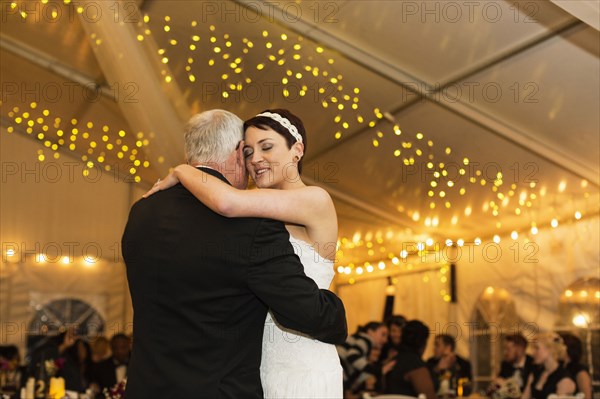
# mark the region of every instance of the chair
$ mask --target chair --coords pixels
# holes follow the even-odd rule
[[[547,399],[585,399],[585,394],[581,392],[574,395],[561,395],[553,394],[549,395]]]

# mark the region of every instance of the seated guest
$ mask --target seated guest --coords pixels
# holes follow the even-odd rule
[[[420,394],[425,394],[426,398],[431,399],[436,398],[436,394],[434,388],[431,376],[426,364],[422,359],[429,335],[429,328],[419,320],[412,320],[407,322],[402,331],[402,336],[395,363],[391,371],[384,376],[384,392],[387,394],[399,394],[416,397]]]
[[[471,366],[469,361],[456,354],[455,349],[456,345],[455,340],[452,336],[446,334],[436,335],[434,343],[434,356],[427,360],[427,364],[432,376],[435,390],[438,391],[443,380],[449,381],[447,386],[442,388],[442,393],[446,393],[450,389],[456,390],[459,379],[464,378],[472,380]]]
[[[98,363],[111,357],[110,344],[109,340],[103,336],[98,336],[91,342],[92,356],[92,360],[94,363]]]
[[[576,335],[566,333],[561,335],[566,346],[567,350],[567,355],[565,363],[565,367],[575,381],[576,387],[576,392],[580,392],[584,394],[586,399],[592,399],[592,382],[591,377],[586,366],[580,363],[582,352],[582,344],[580,339]]]
[[[543,366],[534,370],[530,375],[528,379],[527,385],[523,393],[522,399],[546,399],[550,394],[565,395],[572,395],[575,391],[575,382],[570,376],[568,371],[564,368],[560,362],[565,360],[566,356],[566,348],[561,337],[557,333],[550,332],[538,335],[534,347],[534,364]]]
[[[54,359],[56,360],[62,358],[66,350],[74,344],[77,338],[77,335],[74,327],[70,327],[65,331],[57,335],[49,335],[43,336],[30,348],[29,359],[25,380],[30,377],[37,378],[40,367],[45,361]]]
[[[379,362],[379,357],[382,349],[372,346],[368,356],[368,366],[355,378],[351,387],[350,386],[350,391],[355,392],[372,392],[376,391],[377,382],[380,380],[380,374],[381,366]]]
[[[522,334],[515,334],[505,336],[503,348],[503,360],[501,364],[501,369],[495,383],[500,384],[505,380],[514,377],[520,388],[521,392],[523,392],[527,383],[529,376],[535,367],[532,357],[526,354],[528,343],[527,339]]]
[[[64,350],[63,355],[62,355],[65,360],[62,370],[60,370],[60,376],[65,379],[65,386],[66,390],[78,392],[85,392],[91,383],[91,368],[92,364],[91,357],[91,350],[89,344],[81,339],[77,339],[74,344]]]
[[[93,366],[92,379],[98,386],[101,392],[105,388],[111,388],[118,383],[125,379],[127,375],[127,369],[129,361],[131,344],[128,336],[120,333],[114,335],[110,342],[111,344],[112,356],[104,361],[97,363]]]
[[[339,355],[344,372],[344,390],[350,393],[355,392],[362,384],[357,381],[359,377],[365,380],[370,377],[376,377],[378,370],[376,367],[369,363],[369,355],[373,347],[380,348],[386,343],[388,331],[385,324],[378,322],[371,322],[359,328],[356,333],[348,337],[345,343],[336,347]]]
[[[388,328],[389,334],[388,340],[381,350],[380,360],[384,362],[395,357],[397,353],[397,348],[399,347],[401,338],[402,330],[403,327],[406,323],[406,317],[399,315],[394,315],[389,318],[386,322]]]
[[[25,382],[25,368],[21,366],[21,359],[18,347],[14,345],[0,346],[0,372],[3,374],[0,380],[0,391],[18,393]]]

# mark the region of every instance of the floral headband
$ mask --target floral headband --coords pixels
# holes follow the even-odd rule
[[[297,142],[303,143],[303,140],[296,127],[286,118],[276,113],[264,112],[255,116],[260,117],[267,117],[272,119],[276,121],[286,129],[295,138]]]

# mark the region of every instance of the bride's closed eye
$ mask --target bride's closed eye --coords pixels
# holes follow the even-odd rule
[[[244,147],[243,154],[246,159],[247,158],[253,154],[254,152],[250,147],[246,147],[245,149]],[[265,152],[270,150],[274,147],[273,146],[272,144],[268,144],[261,147],[261,151]]]

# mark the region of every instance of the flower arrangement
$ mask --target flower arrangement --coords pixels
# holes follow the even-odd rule
[[[50,359],[45,361],[44,366],[46,370],[47,375],[50,377],[56,376],[58,372],[64,368],[65,363],[65,359],[63,358],[58,358],[56,359]]]
[[[127,381],[127,377],[120,382],[111,388],[104,388],[103,393],[105,398],[108,399],[124,399],[125,395],[125,390]]]
[[[487,389],[486,396],[490,397],[493,399],[515,399],[520,398],[522,394],[520,386],[515,378],[513,377],[494,383]]]

